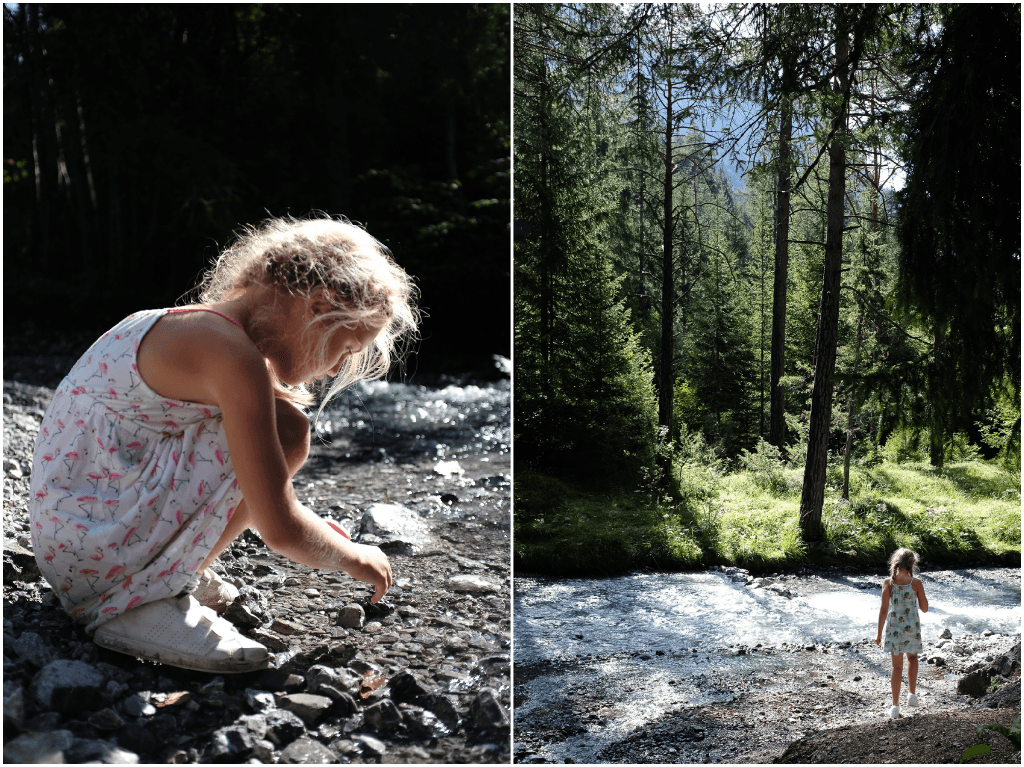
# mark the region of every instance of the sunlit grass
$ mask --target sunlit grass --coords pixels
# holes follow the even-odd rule
[[[798,519],[802,470],[774,467],[770,481],[753,470],[718,476],[693,469],[681,482],[684,498],[654,500],[650,494],[626,491],[601,493],[532,473],[516,472],[515,561],[517,569],[568,575],[614,574],[637,569],[691,569],[717,564],[734,564],[754,570],[776,570],[801,564],[878,566],[897,548],[904,545],[920,553],[927,563],[946,566],[1019,562],[1021,517],[1020,478],[992,463],[973,461],[937,469],[925,463],[851,467],[850,502],[841,499],[842,468],[830,467],[822,518],[825,540],[814,545],[804,542]]]

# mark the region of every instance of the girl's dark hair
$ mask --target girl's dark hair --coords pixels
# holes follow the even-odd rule
[[[918,564],[919,558],[917,554],[911,550],[905,547],[899,549],[891,555],[888,562],[889,566],[890,576],[895,578],[896,570],[899,566],[909,572],[915,577],[918,572]]]

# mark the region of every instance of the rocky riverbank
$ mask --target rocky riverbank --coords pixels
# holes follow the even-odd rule
[[[300,501],[346,526],[355,539],[380,544],[391,559],[396,581],[384,604],[370,605],[371,588],[340,573],[321,573],[293,563],[268,550],[256,535],[248,532],[225,553],[217,567],[243,594],[225,616],[273,652],[272,669],[240,675],[213,676],[142,661],[97,647],[65,614],[33,563],[27,516],[28,481],[35,435],[52,390],[4,381],[4,762],[9,762],[458,763],[510,762],[510,467],[507,447],[484,454],[470,452],[444,461],[421,450],[348,450],[343,442],[316,445],[295,484]]]
[[[514,758],[516,763],[577,762],[643,763],[900,762],[958,762],[964,749],[979,742],[991,743],[994,755],[1019,761],[1018,750],[1002,735],[989,731],[978,737],[975,726],[994,723],[1009,726],[1020,711],[1020,635],[1006,636],[987,630],[973,634],[946,632],[926,640],[918,680],[919,708],[903,707],[900,720],[888,719],[891,696],[888,657],[868,638],[850,642],[810,643],[709,644],[657,650],[638,649],[606,654],[588,654],[527,663],[516,660]],[[827,580],[809,572],[756,580],[734,567],[725,574],[750,588],[765,588],[785,603],[831,588]],[[977,571],[976,577],[1019,578],[1019,570]],[[959,573],[929,573],[936,578],[957,578]],[[645,718],[644,706],[654,713]]]

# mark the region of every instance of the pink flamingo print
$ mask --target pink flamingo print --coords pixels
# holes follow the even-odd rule
[[[61,454],[59,449],[52,453],[48,453],[43,455],[43,459],[45,463],[53,462]]]
[[[206,419],[213,419],[214,415],[212,411],[208,408],[204,407],[202,410]]]
[[[91,515],[89,511],[86,507],[91,507],[100,502],[99,498],[95,496],[80,496],[75,500],[79,501],[79,507],[91,520]]]
[[[129,539],[135,533],[139,526],[136,526],[129,529],[126,535],[122,541],[121,546],[123,547],[127,545]]]
[[[177,523],[179,527],[183,526],[184,522],[184,517],[183,513],[181,509],[177,509],[175,512],[175,518]]]
[[[221,466],[224,466],[225,462],[222,451],[219,448],[215,450],[215,456]]]
[[[125,446],[130,450],[134,451],[142,448],[142,444],[138,441],[134,441]]]
[[[180,425],[174,421],[166,418],[163,424],[173,431],[177,431]]]
[[[74,523],[74,529],[78,532],[79,542],[80,544],[84,542],[84,538],[88,535],[89,529],[88,527],[80,523]]]
[[[233,506],[228,509],[226,517],[226,521],[230,521],[232,515],[235,509]]]
[[[55,539],[59,530],[63,529],[66,525],[61,524],[59,520],[56,515],[51,515],[50,521],[53,522],[55,527],[53,535]]]
[[[105,580],[109,580],[121,574],[126,570],[125,566],[121,565],[114,565],[108,572],[104,578]]]
[[[62,593],[66,594],[73,588],[73,583],[69,576],[64,576],[63,580],[64,584],[59,589]]]
[[[89,557],[91,559],[98,562],[103,560],[105,556],[103,550],[99,547],[95,547],[96,554]]]
[[[52,562],[56,556],[56,552],[52,545],[47,547],[50,552],[43,557],[46,562]]]
[[[106,614],[113,613],[111,612],[115,612],[119,609],[115,606],[109,606],[100,611],[102,612],[101,613]]]
[[[86,392],[86,388],[82,386],[77,386],[71,390],[71,395],[78,396]]]
[[[191,451],[188,457],[188,462],[194,469],[196,461],[195,456],[195,451]]]
[[[108,393],[111,395],[112,399],[118,399],[118,395],[115,389],[111,388],[108,388]]]
[[[70,617],[75,618],[79,616],[84,613],[85,607],[80,607],[75,609],[70,612]]]
[[[161,578],[175,573],[180,565],[182,560],[180,559],[173,563],[169,569],[164,570],[157,574],[156,578]]]
[[[35,493],[35,497],[41,499],[46,498],[49,494],[47,489],[48,488],[44,487]]]
[[[171,458],[172,456],[172,460],[176,465],[179,461],[179,455],[176,450],[172,449]]]
[[[122,583],[121,586],[122,590],[127,590],[131,586],[133,579],[133,575],[129,575]]]
[[[72,464],[80,459],[80,454],[76,451],[72,451],[64,454],[64,462],[69,472],[73,469]]]
[[[204,541],[205,537],[212,531],[208,530],[195,536],[192,541],[192,546],[194,547],[198,545],[200,541]]]
[[[140,596],[135,596],[130,600],[125,609],[127,611],[144,602],[144,597]]]
[[[203,517],[204,519],[209,516],[212,512],[213,510],[213,506],[211,505],[207,505],[204,509],[203,513]]]
[[[79,571],[80,575],[84,576],[89,582],[89,587],[95,589],[96,582],[98,582],[100,573],[98,570],[91,568],[86,568]]]
[[[204,491],[205,481],[201,479],[198,488],[197,497],[202,498]]]
[[[200,421],[199,425],[196,432],[195,437],[197,440],[201,436],[205,428],[205,421]]]
[[[104,362],[100,362],[98,366],[99,370],[103,376],[106,376],[108,372],[108,365]]]

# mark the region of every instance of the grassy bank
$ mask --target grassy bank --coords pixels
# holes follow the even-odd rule
[[[841,467],[830,469],[823,518],[825,541],[808,545],[803,541],[797,518],[803,470],[774,467],[769,471],[745,471],[719,476],[697,465],[679,470],[680,497],[656,500],[648,493],[626,490],[599,491],[524,470],[516,473],[514,559],[516,570],[569,576],[608,575],[639,569],[696,569],[718,564],[736,565],[755,571],[776,571],[803,565],[847,565],[878,568],[896,547],[908,546],[923,556],[927,566],[956,567],[979,563],[1019,565],[1021,514],[1020,477],[992,464],[974,460],[937,469],[925,463],[886,464],[851,468],[850,502],[840,499]]]

